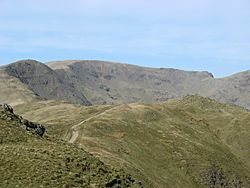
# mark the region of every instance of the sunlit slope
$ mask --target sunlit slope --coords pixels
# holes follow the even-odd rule
[[[127,170],[139,178],[142,179],[147,187],[206,187],[216,185],[234,187],[246,187],[250,186],[249,181],[250,168],[249,161],[250,154],[249,150],[250,146],[249,140],[250,136],[250,113],[236,107],[222,105],[214,101],[196,96],[191,96],[179,101],[173,101],[160,105],[145,105],[139,104],[123,105],[117,110],[91,120],[86,124],[82,126],[81,138],[77,141],[82,147],[101,158],[108,163],[122,166]]]
[[[12,105],[16,105],[28,102],[35,101],[39,99],[39,97],[32,92],[32,91],[28,89],[29,88],[18,79],[9,75],[1,68],[0,69],[0,103],[7,103]]]
[[[35,121],[44,122],[54,136],[69,140],[71,135],[71,127],[86,119],[92,118],[79,126],[80,134],[76,140],[76,144],[110,164],[122,167],[128,172],[132,174],[144,183],[145,187],[193,187],[205,187],[214,186],[221,187],[225,186],[232,187],[249,187],[250,151],[250,113],[242,108],[236,106],[224,105],[213,100],[197,96],[188,96],[179,100],[173,100],[160,104],[140,104],[118,105],[113,111],[114,106],[100,106],[84,107],[61,102],[52,101],[32,103],[26,104],[27,109],[22,105],[17,106],[17,110],[25,117]]]
[[[213,132],[217,138],[230,148],[234,154],[240,156],[243,160],[250,165],[250,111],[237,106],[225,105],[219,103],[213,100],[196,96],[190,96],[178,101],[177,100],[169,101],[167,104],[169,108],[174,108],[177,110],[184,112],[184,116],[188,118],[197,120],[206,124],[209,128],[209,130]]]
[[[98,106],[91,106],[87,107],[81,105],[71,104],[67,102],[61,101],[45,100],[47,101],[39,101],[28,103],[17,105],[15,108],[16,112],[24,117],[33,121],[42,123],[46,125],[52,136],[59,138],[64,138],[66,141],[71,135],[70,128],[74,125],[78,123],[83,120],[93,116],[113,107],[112,105]]]

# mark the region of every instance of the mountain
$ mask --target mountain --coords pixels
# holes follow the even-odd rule
[[[44,64],[37,61],[31,60],[22,60],[24,61],[19,61],[6,66],[1,69],[2,74],[7,74],[10,76],[5,77],[7,80],[2,79],[2,82],[10,83],[9,79],[18,79],[22,84],[20,85],[26,85],[26,87],[36,95],[44,99],[53,99],[70,101],[74,103],[77,103],[85,105],[90,105],[91,103],[87,100],[83,94],[75,89],[67,80],[61,79],[59,75],[54,71],[50,68]],[[7,92],[10,93],[11,91]]]
[[[184,71],[175,69],[159,68],[148,68],[125,64],[100,61],[75,61],[77,60],[50,62],[45,64],[32,60],[23,60],[11,64],[4,67],[0,68],[0,85],[4,85],[5,90],[0,92],[5,96],[1,100],[9,101],[14,104],[36,97],[46,99],[62,100],[77,104],[89,105],[93,104],[97,105],[104,104],[117,104],[138,102],[147,103],[159,103],[170,99],[182,97],[188,94],[196,94],[218,100],[223,103],[235,104],[250,109],[250,71],[242,72],[225,78],[215,79],[210,72]],[[13,88],[5,86],[10,84],[10,78],[12,83],[16,82],[14,87],[21,89],[26,91],[20,95],[9,96],[3,93],[13,93]],[[20,96],[16,100],[14,96]]]
[[[100,61],[75,61],[63,61],[51,62],[47,64],[49,66],[63,78],[70,81],[75,89],[85,94],[86,98],[93,104],[113,104],[137,102],[152,103],[165,101],[169,99],[176,98],[190,94],[198,94],[202,96],[212,98],[224,103],[236,104],[250,109],[250,71],[243,72],[229,77],[219,79],[215,79],[211,73],[207,72],[184,71],[175,69],[159,68],[161,69],[152,68],[148,68],[131,65],[108,62]]]
[[[82,86],[84,85],[85,94],[88,99],[95,104],[118,103],[145,102],[149,103],[166,101],[167,99],[176,97],[194,90],[197,86],[195,84],[208,79],[212,78],[212,74],[205,72],[190,72],[173,69],[160,69],[146,68],[132,65],[122,64],[100,61],[64,61],[60,62],[52,62],[47,64],[59,74],[59,75],[72,81],[75,87],[81,90]]]
[[[59,139],[55,139],[48,131],[43,138],[23,128],[20,117],[11,112],[4,111],[0,105],[0,158],[1,158],[0,163],[0,187],[81,187],[142,187],[140,182],[136,181],[122,170],[118,170],[110,166],[106,165],[101,161],[82,149]]]
[[[250,163],[249,159],[250,155],[250,144],[249,140],[250,136],[250,112],[238,106],[222,104],[214,100],[201,97],[197,95],[192,95],[176,100],[170,100],[164,103],[158,104],[144,104],[136,103],[130,104],[93,106],[87,107],[75,105],[64,102],[49,101],[27,103],[25,108],[23,104],[16,106],[17,111],[24,117],[47,125],[47,130],[56,137],[70,141],[76,135],[73,142],[80,147],[94,155],[106,163],[115,166],[123,168],[126,172],[142,182],[145,187],[193,188],[220,187],[250,187]]]

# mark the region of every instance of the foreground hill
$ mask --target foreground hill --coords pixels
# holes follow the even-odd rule
[[[161,69],[152,68],[148,68],[131,65],[99,61],[59,61],[48,63],[48,65],[63,78],[70,81],[76,90],[83,92],[90,101],[94,104],[103,104],[141,102],[152,103],[165,101],[169,99],[175,98],[189,94],[198,94],[206,97],[210,97],[224,103],[236,104],[250,109],[250,71],[243,72],[229,77],[219,79],[215,79],[211,73],[206,72],[184,71],[175,69],[159,68]]]
[[[221,104],[213,100],[197,96],[188,96],[180,100],[171,100],[162,104],[134,104],[111,106],[102,106],[84,107],[63,103],[53,102],[53,101],[33,103],[27,105],[31,107],[23,111],[23,105],[18,105],[17,109],[24,117],[35,118],[33,120],[37,120],[48,123],[48,129],[56,136],[71,140],[75,130],[70,128],[74,126],[79,133],[74,142],[78,145],[109,164],[121,167],[138,179],[142,181],[145,187],[193,188],[196,187],[250,187],[250,149],[250,113],[242,108],[235,106]]]
[[[141,187],[140,183],[135,181],[132,177],[121,170],[116,170],[105,164],[93,156],[82,149],[58,139],[54,138],[49,132],[42,138],[30,131],[23,129],[23,125],[20,121],[20,117],[12,113],[8,112],[2,111],[2,106],[0,106],[0,158],[0,187],[60,187],[132,187]]]

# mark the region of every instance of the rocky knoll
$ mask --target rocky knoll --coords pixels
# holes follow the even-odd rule
[[[0,103],[0,108],[3,110],[0,110],[4,113],[1,116],[2,119],[5,120],[12,121],[10,120],[19,121],[17,122],[21,123],[21,127],[29,131],[33,130],[36,134],[42,137],[44,135],[45,131],[45,127],[43,125],[32,122],[22,118],[22,116],[19,116],[14,113],[13,109],[10,105],[6,104],[1,105]]]

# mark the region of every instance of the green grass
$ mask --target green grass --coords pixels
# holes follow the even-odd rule
[[[109,105],[103,106],[93,106],[87,107],[80,105],[76,105],[65,102],[49,100],[50,101],[41,101],[29,103],[24,104],[15,106],[15,111],[19,114],[28,119],[32,121],[39,122],[47,125],[47,129],[50,134],[57,138],[64,138],[66,141],[71,135],[70,128],[74,125],[85,119],[86,119],[104,111],[113,107],[113,106]]]
[[[50,135],[50,132],[46,132],[45,136],[41,138],[31,131],[27,131],[20,126],[19,119],[13,116],[12,120],[6,120],[1,117],[5,112],[0,111],[0,175],[0,187],[63,187],[107,187],[108,183],[117,181],[121,187],[140,187],[138,183],[134,184],[134,179],[123,171],[106,165],[97,158],[76,146],[59,139],[56,139]],[[118,185],[117,182],[114,187]]]
[[[148,187],[205,187],[208,182],[202,175],[207,172],[215,165],[224,170],[228,178],[228,182],[233,182],[236,177],[243,177],[244,182],[250,183],[245,178],[249,171],[238,157],[232,153],[230,149],[213,133],[207,125],[197,120],[192,120],[187,118],[179,111],[174,108],[169,110],[166,104],[160,107],[163,109],[156,109],[160,106],[145,105],[137,107],[122,106],[119,111],[94,120],[86,125],[82,131],[82,139],[77,142],[89,151],[96,153],[108,163],[119,165],[124,167],[138,178],[143,180]],[[122,138],[114,137],[119,133],[126,136]],[[101,149],[96,152],[97,148]]]

